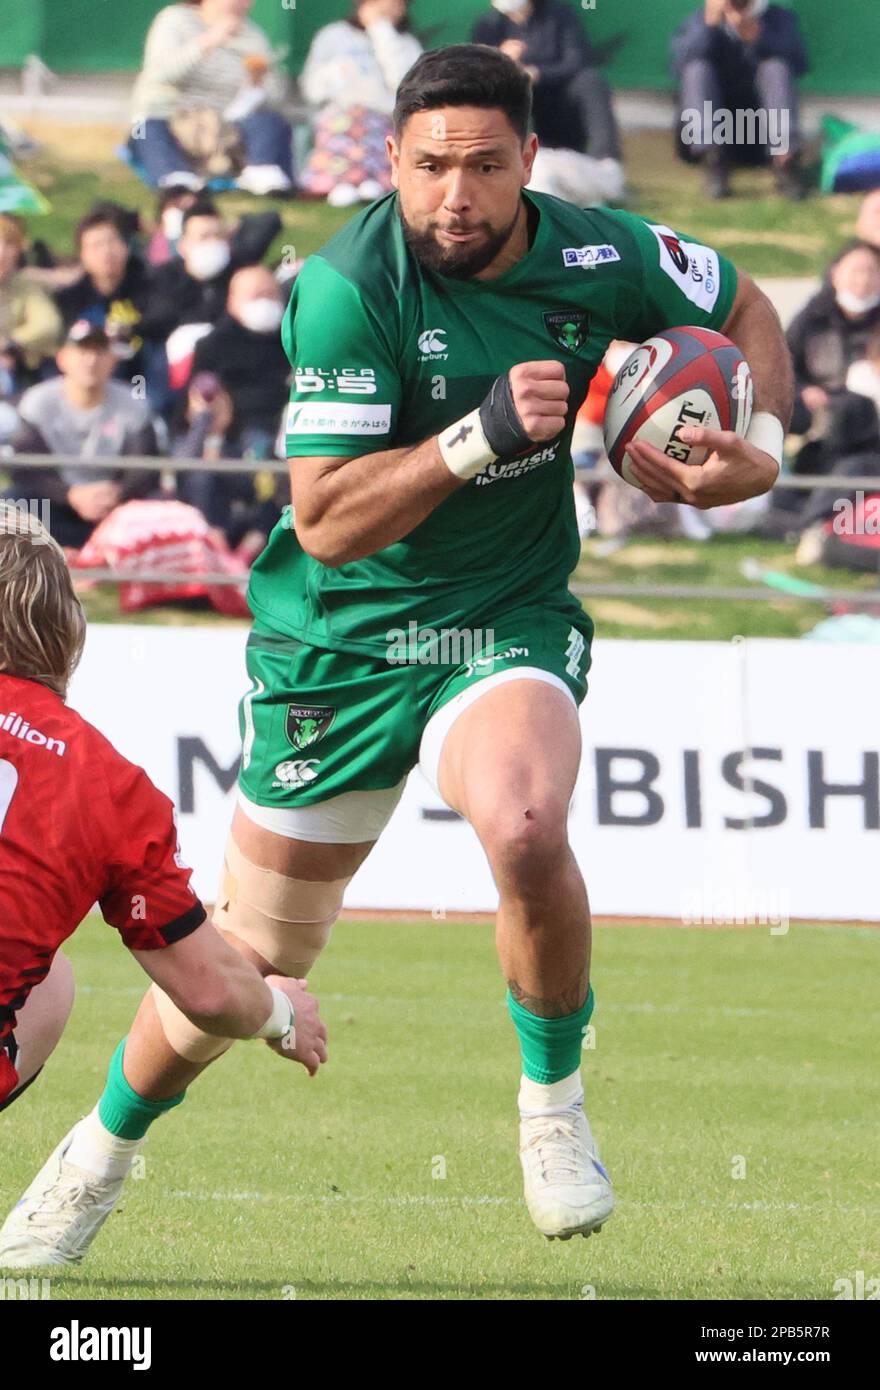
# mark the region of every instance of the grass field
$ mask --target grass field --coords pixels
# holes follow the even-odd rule
[[[315,1082],[255,1044],[241,1045],[194,1086],[185,1105],[156,1126],[145,1151],[144,1176],[129,1187],[82,1270],[52,1278],[51,1298],[268,1299],[831,1299],[835,1279],[880,1273],[880,1181],[876,1166],[877,1068],[876,930],[845,926],[793,926],[787,936],[754,929],[605,926],[595,934],[596,1047],[584,1055],[590,1113],[620,1204],[606,1230],[588,1242],[548,1243],[535,1232],[521,1202],[515,1139],[516,1051],[487,925],[344,922],[313,977],[331,1033],[331,1062]],[[15,1199],[54,1144],[99,1093],[109,1055],[132,1017],[142,986],[140,972],[106,926],[90,921],[71,942],[80,992],[68,1031],[43,1077],[4,1117],[3,1203]]]

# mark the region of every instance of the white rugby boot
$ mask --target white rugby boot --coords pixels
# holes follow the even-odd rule
[[[520,1093],[520,1157],[523,1171],[526,1206],[538,1230],[549,1239],[569,1239],[577,1233],[586,1237],[599,1230],[612,1214],[614,1201],[608,1174],[600,1161],[584,1108],[583,1094],[579,1075],[553,1087],[542,1087],[523,1078]],[[554,1093],[562,1087],[566,1103],[560,1106]]]
[[[120,1196],[128,1169],[121,1176],[105,1178],[69,1162],[65,1157],[77,1130],[75,1125],[56,1148],[0,1228],[0,1270],[22,1270],[52,1266],[70,1266],[80,1262]]]

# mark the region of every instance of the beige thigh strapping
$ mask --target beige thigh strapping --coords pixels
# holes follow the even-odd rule
[[[230,835],[226,849],[220,887],[212,921],[217,928],[245,942],[279,973],[291,977],[304,977],[329,941],[332,927],[339,914],[350,877],[330,882],[316,882],[294,879],[256,865],[246,858]]]

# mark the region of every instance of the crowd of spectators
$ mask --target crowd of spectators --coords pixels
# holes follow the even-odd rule
[[[257,466],[274,458],[288,392],[289,369],[279,330],[293,281],[286,263],[275,270],[264,262],[282,223],[276,211],[249,213],[230,225],[206,196],[171,187],[160,195],[155,227],[142,232],[136,213],[106,200],[87,210],[75,230],[76,265],[56,268],[54,285],[28,263],[29,247],[24,224],[15,215],[0,215],[0,435],[9,482],[3,495],[17,501],[48,502],[51,532],[70,552],[79,551],[108,516],[126,501],[174,498],[198,508],[224,544],[252,560],[286,504],[276,475]],[[242,471],[168,473],[164,456],[200,460],[242,460]],[[17,455],[46,455],[41,467],[16,466]],[[124,457],[141,461],[141,466],[118,467]]]
[[[290,374],[279,331],[296,268],[265,263],[282,223],[277,211],[252,211],[230,224],[207,188],[211,179],[226,173],[251,194],[306,194],[342,207],[378,197],[391,186],[385,145],[397,84],[423,48],[410,23],[409,0],[354,0],[351,14],[316,31],[299,81],[310,108],[309,152],[295,168],[284,77],[267,36],[249,17],[253,0],[190,0],[161,9],[147,34],[144,65],[134,87],[131,156],[156,193],[155,221],[145,228],[135,211],[103,200],[86,210],[75,231],[75,258],[30,245],[22,221],[0,214],[0,441],[11,477],[7,497],[49,499],[53,532],[70,551],[80,550],[103,520],[126,502],[167,498],[198,510],[215,540],[251,562],[286,503],[282,475],[259,466],[277,455]],[[708,0],[675,30],[669,51],[678,86],[680,153],[705,165],[712,196],[729,194],[729,172],[740,160],[770,162],[783,195],[800,197],[802,143],[797,117],[797,81],[808,61],[794,11],[759,0]],[[799,391],[792,429],[798,440],[794,471],[852,477],[880,471],[880,188],[864,197],[852,239],[835,256],[819,289],[788,329]],[[526,69],[533,83],[535,129],[541,142],[531,187],[582,203],[618,200],[625,188],[620,136],[600,53],[570,0],[493,0],[472,27],[474,41],[498,47]],[[762,105],[783,108],[791,119],[785,153],[767,144],[746,147],[682,137],[689,109]],[[749,522],[776,536],[797,533],[827,518],[832,493],[783,490]],[[626,489],[613,507],[585,483],[578,487],[578,512],[585,535],[599,523],[635,530],[659,524]],[[243,461],[241,470],[173,471],[174,459]],[[15,454],[58,455],[57,467],[15,468]],[[705,536],[712,526],[675,508],[675,526]],[[600,419],[581,412],[593,435],[584,457],[596,458]],[[138,467],[113,467],[126,456],[141,461]]]

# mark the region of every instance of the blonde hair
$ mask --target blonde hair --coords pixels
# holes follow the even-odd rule
[[[86,620],[80,601],[74,591],[71,575],[62,549],[35,515],[12,502],[0,500],[0,673],[40,682],[64,698],[72,675],[81,657],[86,631]]]

